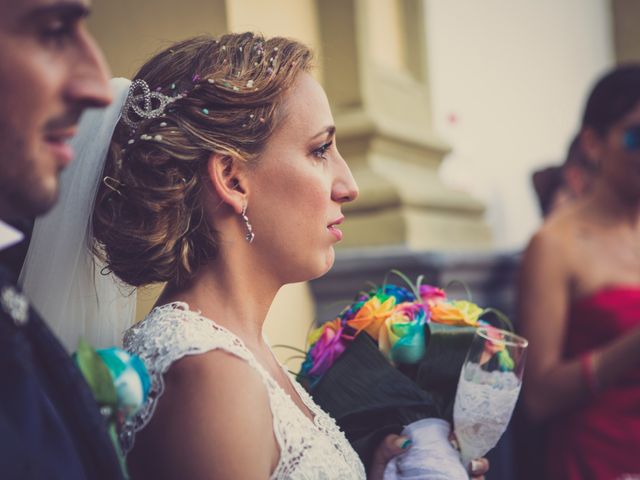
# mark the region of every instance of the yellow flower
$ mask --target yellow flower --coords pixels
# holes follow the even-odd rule
[[[322,335],[324,333],[325,329],[329,328],[336,332],[340,329],[341,323],[340,318],[335,318],[333,321],[326,322],[319,327],[313,330],[309,333],[307,341],[308,341],[308,345],[312,345],[316,343]]]
[[[363,330],[371,336],[374,340],[378,341],[379,335],[379,331],[385,320],[392,314],[395,304],[395,297],[391,296],[383,302],[375,295],[365,303],[357,313],[355,317],[347,322],[349,326],[357,330],[358,333]]]
[[[431,305],[431,321],[448,325],[463,326],[476,326],[479,318],[483,310],[475,304],[471,302],[463,300],[449,302],[442,302]]]

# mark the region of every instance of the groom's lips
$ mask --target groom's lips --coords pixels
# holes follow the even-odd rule
[[[74,150],[68,142],[75,136],[77,129],[75,127],[49,132],[45,134],[45,143],[56,159],[60,169],[64,168],[74,159]]]

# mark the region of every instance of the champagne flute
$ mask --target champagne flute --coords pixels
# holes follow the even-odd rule
[[[477,327],[471,346],[461,370],[454,406],[454,430],[460,447],[462,464],[466,466],[472,459],[482,457],[495,446],[507,427],[512,415],[521,387],[528,341],[524,338],[507,331],[488,326]]]

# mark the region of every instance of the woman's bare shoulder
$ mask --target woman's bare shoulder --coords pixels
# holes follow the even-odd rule
[[[214,349],[207,352],[201,353],[194,355],[188,355],[173,363],[171,367],[165,376],[166,380],[167,386],[171,383],[184,384],[191,384],[193,380],[198,379],[202,380],[209,379],[223,380],[230,376],[244,374],[245,379],[235,379],[240,381],[233,382],[234,384],[241,383],[245,380],[251,383],[254,381],[261,383],[260,378],[257,372],[246,359],[242,358],[235,354],[222,349]],[[206,386],[204,382],[200,382],[202,386]],[[215,381],[214,384],[219,384],[219,381]]]
[[[548,249],[559,250],[566,254],[570,254],[575,251],[577,246],[585,236],[589,234],[591,227],[585,211],[586,206],[581,203],[576,202],[576,204],[564,206],[560,211],[555,213],[546,220],[531,239],[531,243],[535,248],[544,250]]]
[[[182,411],[181,415],[190,415],[200,418],[208,418],[210,422],[223,425],[232,420],[236,422],[244,422],[245,415],[252,416],[255,411],[261,412],[261,417],[270,417],[270,406],[268,393],[263,380],[257,370],[245,360],[223,350],[214,350],[201,354],[185,357],[173,364],[165,376],[165,393],[162,399],[167,409]],[[186,401],[195,411],[184,412],[183,407]],[[262,422],[271,429],[271,421]],[[240,412],[246,406],[251,412]]]
[[[574,227],[572,223],[564,221],[561,222],[554,219],[544,223],[534,234],[530,240],[526,252],[526,256],[535,256],[562,253],[570,249],[571,238]]]
[[[257,371],[245,360],[222,350],[215,350],[201,354],[185,357],[173,364],[165,376],[165,389],[149,426],[140,432],[134,451],[139,463],[153,458],[155,474],[165,478],[174,478],[168,472],[179,473],[184,478],[267,478],[278,459],[277,443],[273,433],[273,424],[268,393],[264,383]],[[251,465],[240,460],[246,457],[246,452],[253,452]]]
[[[521,288],[528,286],[554,283],[557,287],[570,284],[575,274],[577,264],[576,245],[577,233],[579,229],[578,223],[574,216],[556,215],[544,223],[532,236],[524,252],[521,267]]]

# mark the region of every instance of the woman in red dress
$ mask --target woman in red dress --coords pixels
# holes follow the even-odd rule
[[[524,389],[525,406],[531,418],[548,423],[547,460],[547,479],[576,480],[580,479],[611,480],[640,478],[640,81],[640,66],[625,66],[610,72],[597,83],[587,101],[580,134],[581,146],[598,171],[590,191],[549,218],[532,239],[525,253],[521,273],[519,317],[524,335],[531,340]]]

